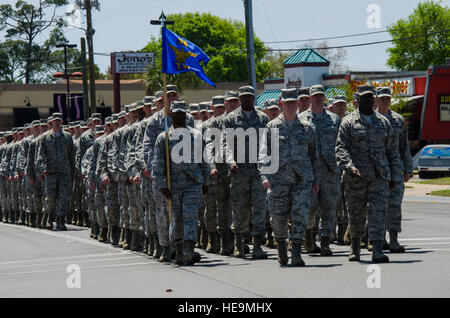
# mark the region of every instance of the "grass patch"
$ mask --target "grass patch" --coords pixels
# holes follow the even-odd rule
[[[444,185],[450,185],[450,177],[445,177],[443,178],[434,179],[419,181],[411,181],[412,183],[427,184]]]
[[[428,195],[442,196],[446,197],[450,197],[450,189],[446,190],[443,190],[433,191]]]
[[[404,187],[407,189],[412,189],[415,187],[407,185]]]

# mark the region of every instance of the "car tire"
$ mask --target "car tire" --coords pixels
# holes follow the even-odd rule
[[[427,179],[429,177],[429,173],[424,171],[419,171],[419,178],[422,179]]]

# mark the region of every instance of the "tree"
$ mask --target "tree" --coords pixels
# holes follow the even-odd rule
[[[389,27],[389,32],[394,39],[399,38],[405,38],[434,33],[433,35],[413,38],[394,42],[393,47],[387,49],[389,56],[386,64],[397,70],[408,71],[426,70],[430,64],[445,64],[445,58],[449,56],[450,48],[449,32],[450,26],[450,10],[448,6],[443,6],[440,2],[430,1],[419,3],[419,6],[405,19],[400,19],[396,23]]]
[[[348,68],[344,63],[347,54],[344,48],[333,49],[329,49],[328,41],[322,41],[316,46],[317,52],[324,56],[324,57],[330,61],[329,70],[330,74],[342,73],[346,71]]]
[[[269,52],[265,58],[265,61],[267,61],[269,65],[269,68],[267,76],[269,78],[284,78],[284,66],[283,64],[286,59],[293,53],[291,52],[284,52],[272,51],[274,52]]]
[[[20,40],[26,43],[26,51],[24,56],[25,70],[25,83],[30,83],[34,71],[35,61],[40,57],[35,53],[42,53],[35,43],[36,38],[44,31],[51,27],[61,28],[65,26],[66,22],[61,17],[56,15],[56,9],[68,3],[68,0],[41,0],[37,6],[30,4],[22,0],[18,0],[13,8],[10,4],[0,5],[0,31],[6,30],[6,38],[13,40]]]
[[[26,50],[26,44],[24,41],[14,40],[7,40],[7,41],[0,43],[0,81],[10,83],[14,83],[19,81],[24,77],[24,73],[25,72],[21,71],[24,61],[23,57],[25,56]]]
[[[210,58],[208,65],[203,69],[209,78],[214,82],[247,82],[248,78],[247,73],[246,39],[245,34],[245,27],[243,23],[238,21],[223,19],[208,13],[186,13],[184,14],[178,14],[168,15],[168,19],[174,21],[174,25],[167,25],[168,29],[181,36],[187,39],[201,48]],[[269,72],[270,64],[263,59],[267,53],[261,40],[256,36],[254,37],[255,47],[255,64],[257,80],[262,82]],[[154,76],[161,76],[158,61],[161,56],[156,56],[154,65],[155,71],[149,70],[146,76],[146,81],[150,86],[150,83],[158,83],[162,81]],[[153,52],[160,54],[161,50],[161,38],[153,38],[142,51]],[[187,83],[196,84],[197,80],[194,73],[189,72],[184,74],[180,74],[174,77],[173,81],[183,76],[182,82]]]

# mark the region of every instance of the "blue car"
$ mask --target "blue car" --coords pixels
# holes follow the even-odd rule
[[[437,177],[450,175],[450,145],[430,145],[424,147],[421,151],[418,164],[419,178],[433,178]]]

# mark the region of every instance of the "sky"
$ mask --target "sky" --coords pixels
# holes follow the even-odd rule
[[[264,42],[300,40],[381,31],[394,23],[399,19],[408,17],[421,1],[417,0],[315,0],[253,0],[254,33]],[[192,12],[207,12],[222,18],[245,21],[243,1],[238,0],[104,0],[99,0],[101,5],[100,11],[93,10],[94,51],[100,53],[141,50],[153,36],[158,36],[160,31],[158,26],[150,25],[149,20],[159,18],[162,9],[166,14]],[[351,70],[358,71],[391,70],[386,64],[388,56],[386,50],[392,44],[385,43],[376,45],[350,48],[346,48],[347,56],[344,64]],[[384,33],[340,39],[328,40],[329,45],[334,46],[387,40],[391,39],[389,33]],[[80,44],[80,37],[84,37],[84,31],[77,28],[69,28],[64,31],[70,42]],[[108,56],[95,55],[95,63],[99,65],[102,72],[106,72],[111,60]],[[266,43],[274,49],[296,48],[301,47],[304,43]],[[14,4],[16,0],[2,0],[2,3]],[[84,15],[81,20],[81,28],[86,27]],[[442,4],[450,6],[450,0],[441,0]],[[27,0],[31,3],[37,3],[37,0]],[[61,8],[61,14],[68,8]],[[42,42],[46,39],[42,37],[38,41]],[[1,41],[4,35],[0,33]]]

